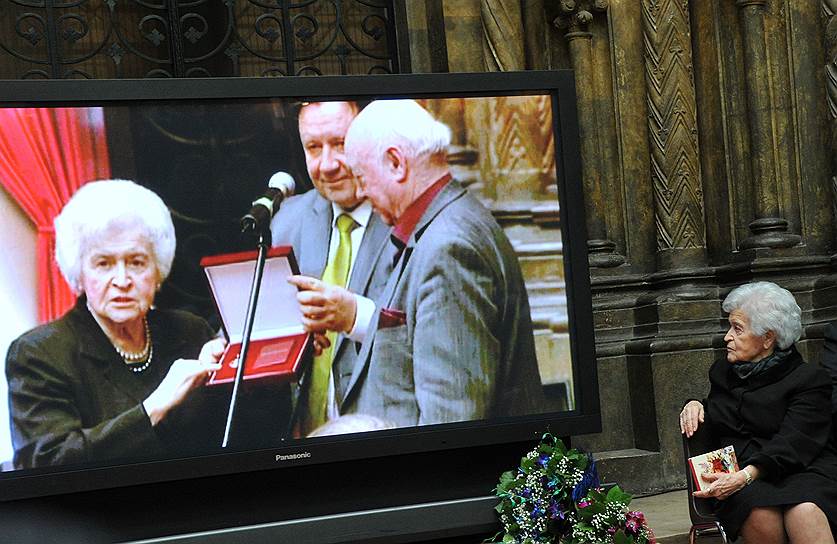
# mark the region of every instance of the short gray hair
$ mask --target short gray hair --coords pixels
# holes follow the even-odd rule
[[[395,145],[402,149],[408,156],[415,158],[427,155],[446,154],[451,141],[451,132],[448,126],[434,119],[432,115],[413,100],[400,99],[398,100],[378,100],[371,103],[359,112],[347,131],[345,142],[348,162],[355,164],[355,160],[350,149],[354,149],[363,144],[370,144],[374,160],[383,160],[385,150],[389,147]]]
[[[743,312],[748,318],[750,322],[750,327],[754,333],[760,336],[765,334],[769,331],[773,331],[776,336],[776,343],[780,349],[787,349],[800,338],[802,331],[801,310],[794,297],[789,291],[771,282],[762,281],[742,285],[731,291],[722,304],[723,311],[729,313],[736,310]]]
[[[72,196],[54,221],[56,243],[55,258],[66,281],[78,295],[82,290],[81,281],[82,259],[93,243],[108,231],[123,225],[137,226],[150,244],[161,281],[165,280],[170,271],[176,247],[175,233],[169,210],[159,196],[152,191],[131,181],[119,179],[93,181],[84,185]]]

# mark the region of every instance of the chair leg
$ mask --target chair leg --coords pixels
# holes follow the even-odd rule
[[[692,524],[689,534],[689,544],[695,544],[696,534],[697,528],[693,525]]]
[[[724,543],[724,544],[728,544],[728,539],[722,526],[721,523],[716,521],[715,523],[718,530]]]

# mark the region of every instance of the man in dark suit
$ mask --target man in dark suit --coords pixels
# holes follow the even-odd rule
[[[286,201],[271,224],[274,245],[292,245],[302,274],[290,280],[301,289],[299,298],[306,328],[312,332],[334,331],[327,340],[331,345],[318,355],[303,384],[297,408],[299,433],[305,435],[338,415],[330,369],[335,364],[352,365],[357,353],[355,341],[361,341],[376,310],[372,299],[385,284],[390,268],[391,257],[386,257],[379,263],[386,249],[389,227],[372,213],[371,205],[356,195],[356,181],[343,155],[343,142],[346,131],[359,110],[355,102],[322,102],[304,104],[299,111],[299,130],[309,175],[316,189]]]
[[[346,152],[359,183],[360,195],[369,198],[376,213],[394,227],[390,238],[398,259],[378,303],[377,327],[371,328],[353,365],[341,361],[336,378],[341,414],[358,413],[376,416],[402,427],[535,413],[542,411],[542,389],[537,366],[528,297],[517,258],[510,242],[489,211],[450,176],[446,153],[451,131],[411,100],[374,101],[355,118],[346,136]]]

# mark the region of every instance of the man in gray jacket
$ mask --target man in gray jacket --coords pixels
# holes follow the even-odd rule
[[[355,362],[342,361],[334,370],[341,414],[358,413],[376,416],[401,427],[510,416],[542,411],[542,389],[537,366],[528,297],[517,258],[509,241],[488,210],[450,176],[446,155],[451,131],[411,100],[389,100],[370,103],[353,121],[346,136],[346,155],[359,182],[359,196],[369,198],[376,213],[393,227],[390,239],[396,254],[392,275],[378,300],[377,325],[370,328]]]

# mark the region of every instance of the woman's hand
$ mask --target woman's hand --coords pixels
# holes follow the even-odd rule
[[[680,414],[679,419],[681,433],[685,434],[687,437],[691,437],[697,431],[699,424],[704,423],[704,407],[699,401],[693,400],[686,404]]]
[[[153,427],[166,417],[169,411],[184,401],[193,390],[205,384],[211,373],[220,370],[221,365],[205,358],[204,360],[198,359],[178,359],[171,366],[167,374],[160,384],[142,403]],[[201,357],[208,357],[215,352],[207,348],[212,341],[206,344],[201,352]]]
[[[706,482],[711,482],[711,485],[706,490],[693,492],[694,496],[700,498],[715,498],[719,500],[724,500],[747,485],[747,480],[743,469],[733,473],[717,473],[701,474],[701,478]]]

